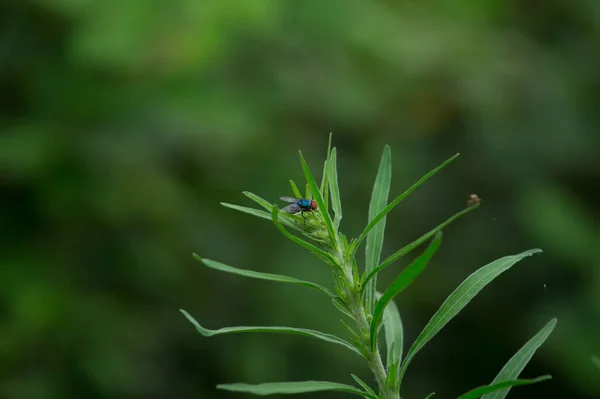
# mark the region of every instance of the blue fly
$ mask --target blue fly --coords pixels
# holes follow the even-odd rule
[[[315,200],[305,199],[301,199],[293,197],[279,197],[283,201],[290,202],[291,204],[280,210],[282,212],[290,214],[295,214],[299,212],[303,213],[305,212],[309,212],[313,211],[317,209],[317,204]]]

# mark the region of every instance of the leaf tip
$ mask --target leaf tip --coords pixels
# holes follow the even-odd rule
[[[206,331],[198,322],[193,316],[183,309],[179,309],[179,310],[184,316],[196,329],[198,331],[203,335],[206,336],[210,336],[210,334],[206,334],[205,331]]]
[[[187,311],[183,309],[179,309],[179,310],[188,320],[194,324],[194,322],[193,318]]]
[[[199,254],[193,253],[192,255],[194,259],[199,260],[197,261],[203,262],[203,258],[198,255]]]

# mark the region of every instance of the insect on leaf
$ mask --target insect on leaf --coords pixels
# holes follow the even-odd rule
[[[310,170],[300,150],[299,152],[300,157],[306,180],[314,197],[314,199],[317,203],[321,214],[322,215],[326,225],[329,237],[333,246],[337,250],[338,248],[338,241],[335,233],[333,228],[333,224],[329,214],[324,206],[324,202],[318,187]]]
[[[244,192],[245,195],[261,205],[266,208],[269,212],[264,211],[256,209],[223,202],[220,204],[226,207],[232,209],[261,218],[271,220],[271,213],[273,205],[269,204],[268,209],[265,205],[266,201],[259,197],[254,194],[248,192]],[[282,223],[286,226],[295,230],[301,230],[286,216],[280,219]]]
[[[280,210],[276,207],[272,207],[272,219],[278,229],[288,238],[292,241],[302,246],[310,251],[329,264],[336,269],[341,270],[341,267],[333,256],[327,252],[310,243],[299,238],[290,233],[283,227],[278,218],[280,214]]]

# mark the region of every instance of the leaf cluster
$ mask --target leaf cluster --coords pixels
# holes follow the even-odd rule
[[[388,203],[392,174],[391,149],[385,146],[371,195],[367,225],[358,237],[349,239],[339,231],[342,215],[342,209],[337,170],[337,149],[331,147],[331,135],[320,185],[315,179],[302,153],[300,159],[306,182],[303,196],[295,182],[290,181],[291,190],[297,198],[313,199],[318,205],[317,210],[303,214],[282,213],[277,206],[250,192],[243,193],[263,209],[258,209],[226,203],[222,205],[264,219],[271,220],[284,236],[311,252],[331,268],[334,283],[333,289],[292,277],[240,269],[194,255],[196,259],[210,268],[251,278],[298,285],[322,292],[331,298],[335,307],[353,322],[346,323],[351,339],[344,339],[331,334],[302,328],[273,326],[257,327],[233,327],[211,330],[203,327],[187,312],[181,311],[201,334],[207,337],[220,334],[244,332],[267,332],[297,334],[319,339],[342,346],[363,358],[373,373],[377,386],[376,390],[352,374],[358,386],[323,381],[282,382],[253,385],[243,384],[222,384],[217,388],[260,395],[301,393],[333,390],[356,394],[365,398],[398,399],[405,374],[414,357],[484,288],[501,274],[523,259],[542,250],[534,249],[498,259],[480,268],[465,279],[448,297],[434,314],[404,355],[404,335],[401,315],[393,299],[410,286],[429,265],[442,242],[442,231],[453,222],[478,207],[479,203],[469,203],[467,207],[381,261],[381,256],[387,215],[404,199],[427,180],[457,158],[459,153],[443,162]],[[513,386],[525,385],[547,380],[550,376],[543,376],[533,379],[517,379],[535,352],[547,338],[555,327],[556,319],[552,319],[513,356],[490,383],[461,395],[458,399],[503,399]],[[380,293],[377,289],[377,275],[396,261],[425,244],[429,243],[423,252],[401,271],[389,286]],[[364,268],[359,268],[358,251],[365,241]],[[380,334],[383,328],[385,345],[385,365],[381,355]]]

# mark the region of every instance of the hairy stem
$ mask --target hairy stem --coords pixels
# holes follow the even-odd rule
[[[349,308],[352,314],[357,327],[357,331],[363,351],[366,355],[366,359],[370,369],[373,373],[379,389],[380,393],[382,399],[398,399],[399,395],[394,391],[393,387],[389,386],[387,373],[380,354],[378,345],[376,345],[375,350],[372,349],[370,341],[370,325],[365,307],[361,299],[360,289],[354,289],[348,287],[354,287],[353,280],[350,272],[348,275],[344,276],[347,280],[347,284],[348,290],[347,294]]]

